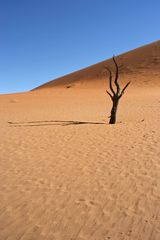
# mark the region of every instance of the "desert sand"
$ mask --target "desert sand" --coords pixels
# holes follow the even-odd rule
[[[113,125],[108,124],[111,106],[111,101],[105,91],[108,87],[108,78],[103,70],[106,64],[113,68],[111,59],[50,82],[29,92],[13,94],[0,95],[0,208],[0,240],[132,240],[160,240],[160,117],[160,40],[151,44],[121,55],[117,57],[118,64],[123,64],[119,81],[122,86],[131,79],[131,84],[120,101],[117,116],[117,124]]]

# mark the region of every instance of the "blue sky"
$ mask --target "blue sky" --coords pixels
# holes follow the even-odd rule
[[[114,54],[118,54],[160,39],[160,1],[158,0],[101,0],[0,0],[0,93],[4,93],[26,91],[50,80],[111,57]]]

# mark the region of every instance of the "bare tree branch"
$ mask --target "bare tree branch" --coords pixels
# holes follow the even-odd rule
[[[110,92],[109,93],[106,89],[106,93],[108,93],[108,94],[111,98],[112,102],[113,101],[113,97]]]
[[[118,65],[116,61],[114,56],[113,55],[113,60],[115,64],[116,67],[115,80],[114,82],[117,88],[117,93],[118,95],[120,91],[120,87],[118,81],[119,72]]]
[[[112,86],[112,73],[109,68],[105,67],[109,73],[109,85],[111,90],[114,95],[115,93],[115,92]]]
[[[119,98],[124,94],[124,92],[131,82],[128,82],[122,90],[120,95]]]
[[[122,90],[121,92],[120,86],[118,82],[119,72],[119,67],[116,61],[114,55],[113,57],[113,61],[115,65],[116,68],[115,73],[115,78],[114,83],[116,87],[117,91],[114,91],[112,84],[112,73],[110,69],[106,67],[105,67],[109,73],[109,85],[110,89],[113,94],[113,95],[108,91],[106,90],[107,93],[110,97],[112,101],[112,105],[111,114],[109,122],[109,124],[115,124],[116,122],[116,117],[118,104],[120,99],[124,93],[127,87],[129,86],[130,82],[127,83]]]

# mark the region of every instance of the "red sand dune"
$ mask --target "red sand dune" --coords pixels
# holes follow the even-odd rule
[[[155,42],[133,50],[126,53],[120,55],[116,57],[117,61],[121,67],[120,68],[121,77],[127,79],[132,79],[132,86],[138,86],[144,84],[140,82],[140,78],[147,83],[144,85],[149,85],[153,86],[155,84],[160,84],[159,78],[160,70],[160,40]],[[100,88],[104,88],[106,85],[105,66],[107,66],[113,70],[114,70],[114,67],[112,59],[109,59],[104,61],[67,75],[54,80],[48,82],[41,86],[35,89],[41,89],[59,86],[66,87],[80,87],[85,88],[88,86],[91,88],[97,87]]]
[[[160,117],[160,40],[153,43],[121,55],[117,57],[118,64],[123,64],[119,82],[123,85],[130,79],[132,83],[126,91],[119,104],[117,119],[117,125],[108,125],[108,116],[110,115],[111,101],[105,90],[108,86],[108,79],[104,74],[104,66],[114,67],[111,59],[76,72],[45,84],[34,91],[23,93],[0,95],[0,236],[0,240],[142,240],[160,240]]]

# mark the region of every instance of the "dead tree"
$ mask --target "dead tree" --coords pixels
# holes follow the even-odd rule
[[[127,87],[128,87],[130,83],[129,81],[121,91],[121,89],[118,82],[119,72],[119,68],[114,56],[113,57],[113,63],[114,61],[116,71],[115,72],[115,78],[114,83],[116,87],[116,92],[114,89],[112,83],[112,73],[110,69],[106,67],[106,68],[109,73],[109,86],[112,93],[112,94],[108,91],[106,89],[106,91],[110,97],[112,101],[113,106],[112,104],[111,114],[109,122],[109,124],[115,124],[116,122],[116,116],[118,105],[120,99],[124,93]]]

